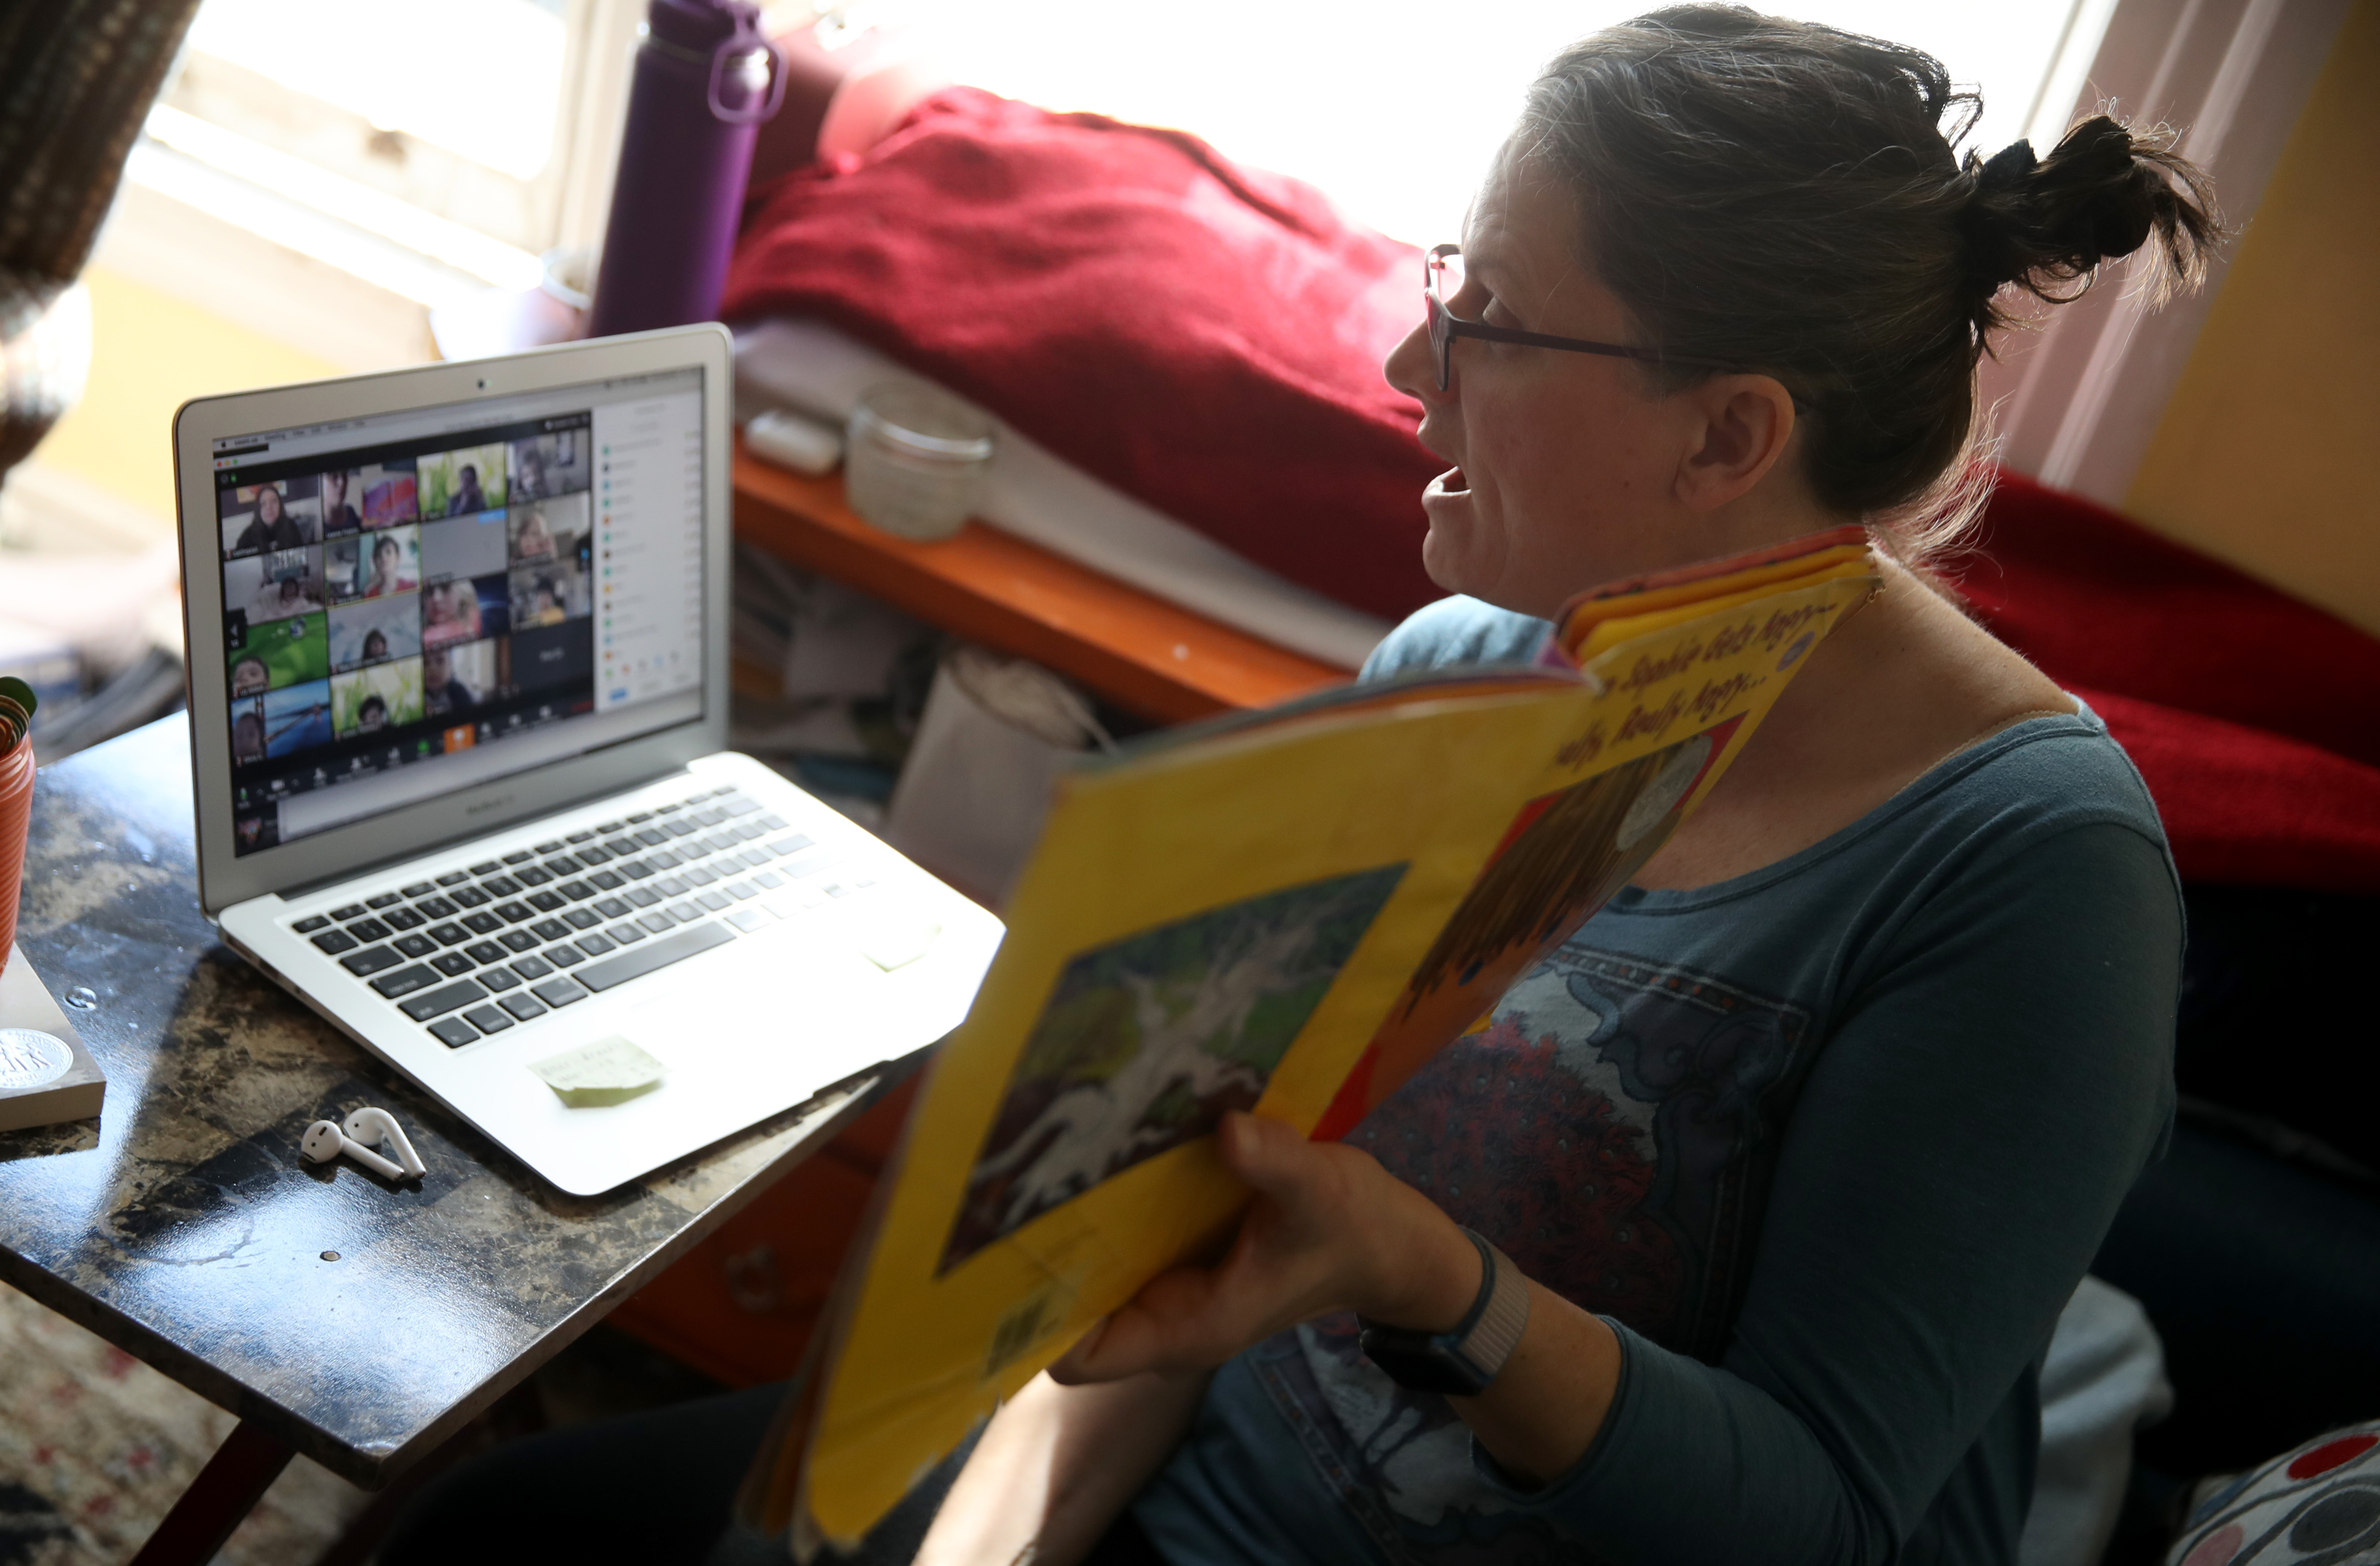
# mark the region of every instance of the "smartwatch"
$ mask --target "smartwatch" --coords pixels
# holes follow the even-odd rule
[[[1523,1334],[1530,1312],[1527,1282],[1514,1265],[1478,1233],[1464,1228],[1463,1232],[1477,1249],[1484,1268],[1479,1292],[1465,1316],[1449,1332],[1430,1333],[1380,1325],[1360,1317],[1362,1352],[1391,1379],[1406,1389],[1454,1396],[1475,1396],[1487,1390],[1499,1375]]]

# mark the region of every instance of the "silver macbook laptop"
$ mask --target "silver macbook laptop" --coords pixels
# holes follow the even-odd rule
[[[731,360],[727,334],[710,324],[470,362],[192,401],[175,420],[201,901],[230,946],[559,1187],[584,1195],[615,1186],[941,1037],[963,1018],[1002,932],[997,920],[760,763],[727,750]]]

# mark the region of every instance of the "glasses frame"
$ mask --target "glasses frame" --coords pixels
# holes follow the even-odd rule
[[[1453,315],[1439,293],[1446,258],[1461,254],[1461,245],[1449,243],[1434,247],[1424,255],[1425,281],[1424,287],[1429,338],[1435,360],[1437,388],[1443,393],[1451,384],[1451,349],[1455,339],[1468,337],[1481,340],[1633,359],[1645,362],[1731,370],[1741,368],[1730,362],[1698,356],[1670,355],[1653,349],[1498,327]]]

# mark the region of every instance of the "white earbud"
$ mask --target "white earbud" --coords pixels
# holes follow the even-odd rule
[[[344,1154],[392,1180],[405,1178],[406,1172],[401,1167],[346,1135],[337,1123],[324,1120],[313,1123],[301,1138],[301,1153],[310,1162],[327,1162]]]
[[[407,1175],[419,1177],[427,1173],[425,1166],[395,1117],[387,1111],[374,1107],[363,1107],[351,1111],[346,1119],[343,1129],[347,1136],[369,1147],[375,1147],[394,1154]]]

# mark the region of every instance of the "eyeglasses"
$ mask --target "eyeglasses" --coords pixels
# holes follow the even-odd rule
[[[1451,353],[1454,340],[1461,337],[1629,358],[1642,361],[1724,370],[1739,368],[1729,362],[1697,356],[1671,355],[1649,349],[1502,328],[1457,317],[1446,307],[1445,298],[1461,292],[1463,278],[1460,246],[1442,243],[1425,255],[1425,295],[1430,342],[1435,359],[1438,390],[1447,390],[1451,382]]]

